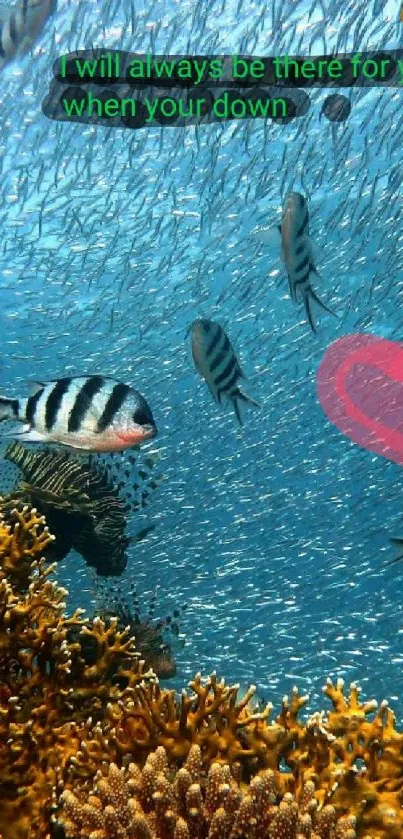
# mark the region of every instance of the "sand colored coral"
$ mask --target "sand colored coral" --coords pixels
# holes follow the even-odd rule
[[[112,763],[105,774],[97,773],[92,791],[65,791],[62,796],[63,811],[61,821],[69,839],[247,839],[301,839],[356,839],[354,817],[337,817],[334,807],[328,806],[319,812],[313,783],[306,783],[299,802],[289,793],[283,797],[279,796],[272,770],[264,770],[252,779],[249,785],[242,785],[227,764],[212,763],[208,771],[204,771],[200,747],[193,746],[182,768],[172,773],[165,750],[162,746],[149,755],[143,769],[132,763],[122,770]]]

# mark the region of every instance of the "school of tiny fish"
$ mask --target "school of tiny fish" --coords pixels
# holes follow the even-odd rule
[[[122,449],[140,443],[146,456],[152,445],[163,459],[164,480],[152,500],[152,532],[130,553],[125,575],[147,599],[160,583],[164,615],[186,600],[188,607],[183,626],[190,643],[175,654],[178,686],[199,670],[245,685],[252,681],[268,697],[288,692],[294,684],[315,700],[327,675],[356,680],[373,695],[387,695],[402,716],[403,563],[393,563],[393,540],[403,532],[402,468],[353,444],[326,420],[316,397],[316,371],[329,345],[344,334],[366,332],[402,341],[403,256],[401,151],[403,137],[401,90],[390,86],[341,89],[353,107],[346,122],[330,122],[321,111],[329,90],[309,87],[310,111],[282,126],[263,120],[230,120],[197,126],[124,130],[50,121],[40,112],[58,56],[93,45],[159,55],[318,55],[399,49],[402,32],[395,3],[314,2],[233,0],[183,1],[58,0],[56,4],[22,1],[1,20],[0,280],[1,284],[0,446],[7,432],[18,439],[92,451],[118,451],[117,443],[93,444],[102,416],[113,422],[108,381],[135,395],[124,421],[136,424]],[[90,609],[94,596],[92,576],[76,554],[58,563],[57,576],[71,592],[71,605]],[[216,345],[202,342],[206,322]],[[277,241],[264,241],[264,231],[277,231]],[[10,465],[0,463],[0,481]],[[136,518],[135,529],[148,523]]]

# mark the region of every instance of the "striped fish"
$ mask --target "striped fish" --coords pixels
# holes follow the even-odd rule
[[[144,528],[131,538],[126,535],[127,515],[145,506],[153,489],[157,486],[157,480],[148,480],[154,462],[149,457],[143,469],[138,468],[131,452],[125,455],[127,462],[121,464],[121,471],[126,477],[125,492],[121,492],[111,480],[107,470],[102,464],[84,463],[69,452],[62,452],[50,448],[33,450],[25,447],[18,442],[13,442],[4,453],[6,460],[16,465],[22,472],[23,480],[19,481],[10,495],[36,507],[46,518],[47,525],[56,538],[48,554],[50,561],[63,559],[73,548],[102,576],[119,575],[127,564],[127,548],[130,542],[140,542],[153,529],[153,525]],[[145,475],[139,486],[139,472]],[[128,469],[131,465],[129,480]]]
[[[46,383],[35,383],[27,399],[14,399],[0,396],[0,422],[9,419],[24,423],[24,430],[12,432],[4,436],[13,436],[24,442],[38,442],[57,443],[78,449],[101,452],[122,451],[155,436],[157,431],[150,408],[144,398],[134,389],[109,377],[95,376],[64,378]]]
[[[288,274],[290,294],[293,301],[298,303],[298,292],[303,300],[307,317],[312,330],[316,333],[316,328],[311,309],[311,300],[315,301],[321,308],[330,314],[335,315],[320,299],[313,290],[311,285],[312,275],[318,273],[313,262],[312,245],[309,236],[309,217],[306,200],[300,193],[292,192],[287,195],[283,209],[282,222],[280,228],[282,248],[282,257]]]
[[[57,10],[57,0],[21,0],[14,7],[7,3],[0,3],[0,69],[7,63],[16,57],[25,54],[33,44],[49,17]]]
[[[191,334],[191,346],[193,358],[196,368],[207,383],[216,401],[221,404],[222,395],[226,396],[232,403],[239,423],[242,424],[238,401],[247,402],[259,407],[258,403],[240,389],[238,382],[243,375],[230,340],[219,324],[207,319],[197,319],[192,324],[189,330]]]

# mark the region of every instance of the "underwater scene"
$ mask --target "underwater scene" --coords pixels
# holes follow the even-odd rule
[[[1,129],[0,356],[0,839],[403,839],[403,316],[402,149],[403,15],[397,2],[314,0],[17,0],[0,6]]]

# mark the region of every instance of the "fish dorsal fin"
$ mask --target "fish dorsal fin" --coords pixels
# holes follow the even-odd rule
[[[309,267],[310,273],[312,273],[317,276],[315,277],[320,277],[320,275],[316,267],[312,261],[311,260]]]
[[[89,496],[81,491],[70,489],[66,492],[57,493],[31,484],[29,482],[21,481],[18,486],[21,491],[30,495],[35,499],[56,509],[58,509],[81,513],[82,515],[86,515],[91,505]]]
[[[319,262],[319,263],[324,261],[325,255],[323,247],[319,245],[316,241],[312,239],[310,235],[305,235],[305,241],[309,251],[310,257],[310,267],[313,272],[318,276],[320,276],[316,269],[316,263]]]
[[[31,381],[29,384],[29,397],[34,396],[39,392],[44,389],[45,385],[43,382],[35,381]]]
[[[281,225],[276,225],[273,227],[259,228],[253,231],[251,235],[255,238],[260,242],[268,246],[274,250],[272,251],[277,251],[281,244],[282,232]]]

